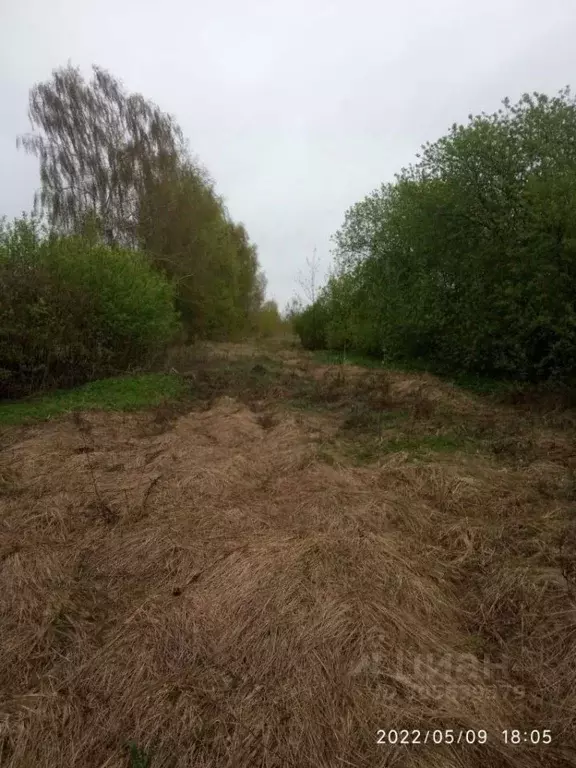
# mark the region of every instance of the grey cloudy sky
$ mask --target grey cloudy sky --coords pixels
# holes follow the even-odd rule
[[[27,99],[29,87],[69,60],[88,74],[92,62],[108,69],[132,91],[139,91],[176,116],[194,151],[211,172],[235,219],[243,221],[257,246],[269,283],[268,294],[283,305],[298,288],[295,278],[315,246],[325,268],[330,260],[330,236],[339,228],[347,208],[411,161],[423,142],[440,137],[453,122],[465,121],[469,112],[494,111],[507,94],[513,101],[526,90],[553,93],[568,83],[576,87],[576,0],[486,0],[472,3],[461,0],[289,0],[203,0],[0,0],[0,214],[13,216],[29,208],[38,180],[37,161],[15,149],[15,135],[28,130]]]

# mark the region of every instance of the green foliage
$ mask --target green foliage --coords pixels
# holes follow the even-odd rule
[[[514,107],[508,100],[496,114],[470,117],[467,126],[454,125],[446,137],[424,147],[418,163],[400,172],[394,184],[384,185],[348,211],[342,228],[336,235],[336,271],[317,303],[323,320],[322,333],[314,339],[333,349],[351,348],[389,360],[418,359],[432,361],[437,370],[530,380],[570,377],[576,370],[576,240],[576,103],[567,88],[553,99],[539,94],[525,95]],[[299,321],[304,345],[309,344],[310,323]]]
[[[178,401],[185,393],[185,381],[176,375],[150,373],[115,377],[93,381],[76,388],[64,390],[56,390],[47,394],[13,402],[7,401],[0,403],[0,425],[24,424],[45,420],[76,411],[95,410],[129,411]]]
[[[310,305],[294,316],[292,322],[294,330],[298,335],[305,349],[313,350],[325,348],[327,344],[327,323],[328,317],[325,304],[322,299],[318,299],[315,303]]]
[[[21,138],[22,145],[40,159],[42,208],[54,232],[78,235],[148,253],[155,267],[173,281],[177,306],[189,337],[227,338],[249,328],[264,296],[264,280],[259,268],[256,250],[242,225],[233,223],[206,170],[190,156],[181,130],[173,118],[138,94],[129,94],[111,74],[94,66],[92,79],[87,83],[77,69],[70,66],[53,71],[51,80],[34,85],[30,93],[30,117],[35,133]]]
[[[273,336],[278,335],[286,329],[286,323],[282,320],[276,301],[267,301],[262,306],[256,316],[256,330],[258,335],[264,338],[269,338]]]
[[[143,249],[150,253],[155,266],[175,281],[178,308],[190,337],[227,338],[248,328],[263,299],[264,280],[259,270],[256,249],[250,242],[244,227],[231,221],[222,202],[217,196],[208,180],[192,164],[185,164],[169,178],[149,187],[142,199],[142,213],[139,225],[139,240]]]
[[[71,385],[146,363],[162,352],[178,330],[178,318],[174,308],[174,292],[169,282],[154,271],[142,253],[92,243],[79,236],[60,237],[43,235],[34,221],[23,218],[0,230],[0,397],[28,394],[40,388]]]

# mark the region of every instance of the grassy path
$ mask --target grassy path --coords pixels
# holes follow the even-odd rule
[[[0,408],[0,765],[10,768],[102,768],[267,767],[404,766],[416,768],[576,766],[576,414],[569,410],[522,410],[441,382],[431,375],[328,364],[286,345],[222,344],[178,352],[169,363],[170,373],[95,383],[81,390]],[[503,731],[520,730],[520,744],[506,744]]]

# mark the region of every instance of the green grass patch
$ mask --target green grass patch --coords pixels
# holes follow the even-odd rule
[[[434,453],[477,452],[479,446],[473,441],[453,435],[424,435],[422,436],[401,436],[387,439],[373,440],[363,440],[348,442],[345,451],[359,463],[370,463],[385,455],[396,453],[405,452],[416,458],[421,457],[427,453]]]
[[[462,389],[466,389],[480,395],[496,395],[508,389],[512,383],[501,380],[469,374],[462,374],[454,376],[443,375],[442,373],[434,373],[440,377],[451,382]]]
[[[40,396],[18,401],[0,403],[0,425],[22,424],[50,419],[73,411],[86,410],[101,410],[128,411],[161,404],[180,399],[185,392],[185,381],[178,376],[170,374],[150,373],[131,376],[124,376],[98,380],[70,390],[59,390]]]

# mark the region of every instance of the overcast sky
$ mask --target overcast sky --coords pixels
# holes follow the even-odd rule
[[[32,83],[49,78],[53,68],[72,62],[88,74],[92,62],[109,70],[132,91],[138,91],[178,118],[192,149],[210,171],[235,220],[243,221],[258,249],[268,280],[268,295],[283,305],[299,289],[295,278],[316,245],[323,266],[330,264],[330,237],[341,225],[346,209],[414,159],[422,143],[440,137],[453,122],[465,121],[469,112],[494,111],[506,95],[514,100],[527,90],[554,93],[568,83],[576,87],[576,0],[335,0],[81,0],[0,0],[0,213],[11,217],[30,207],[39,182],[37,161],[15,149],[15,135],[28,130],[27,93]]]

